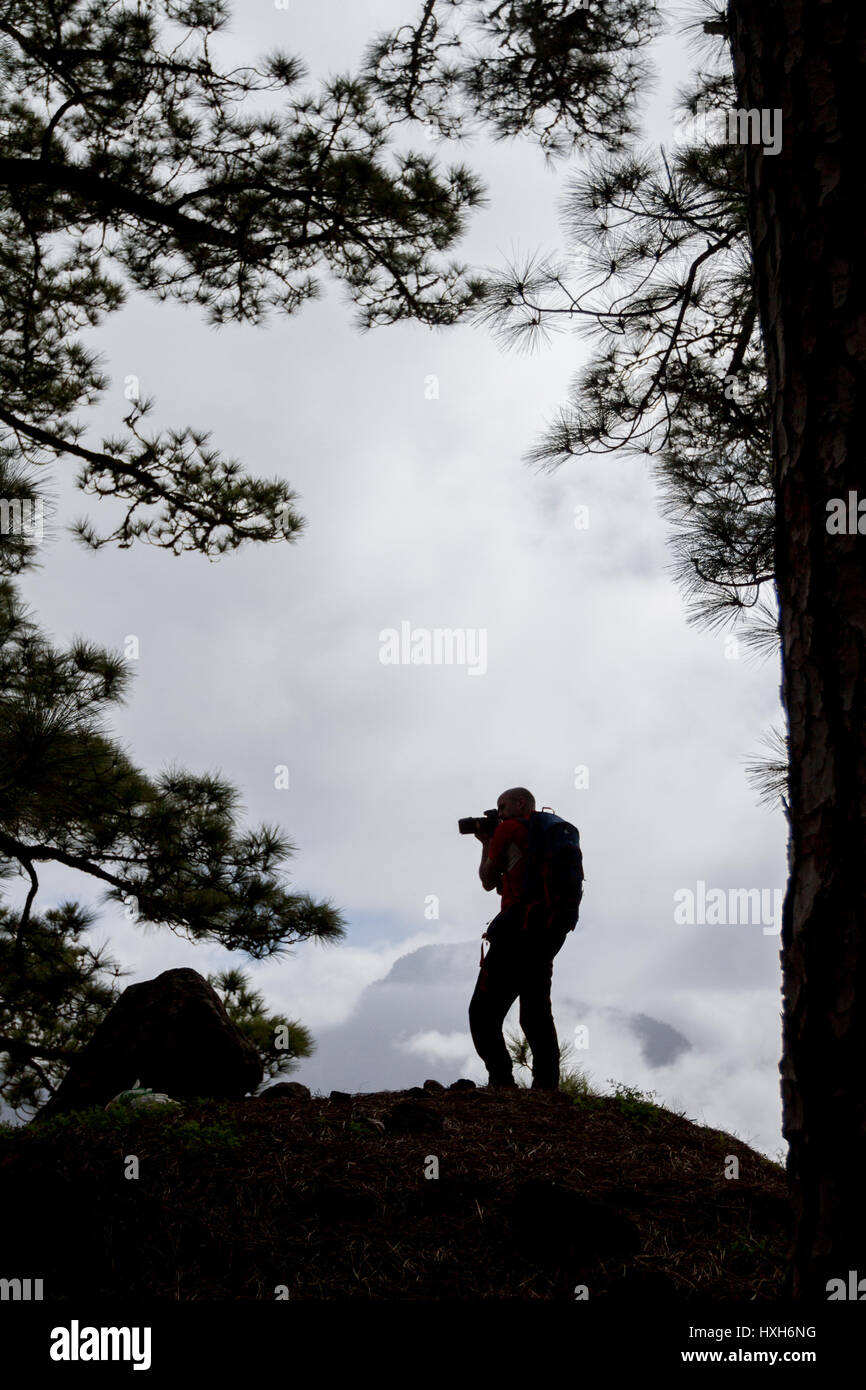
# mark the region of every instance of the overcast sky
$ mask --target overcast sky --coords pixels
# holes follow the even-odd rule
[[[604,1092],[612,1080],[655,1092],[659,1101],[777,1157],[782,1146],[778,1065],[781,1046],[779,927],[675,921],[679,890],[783,889],[786,869],[784,816],[758,807],[743,766],[778,713],[779,667],[727,656],[724,637],[687,626],[653,486],[641,459],[615,456],[575,462],[547,477],[520,461],[564,398],[585,349],[567,334],[528,357],[504,353],[484,329],[466,325],[438,333],[414,324],[358,333],[339,286],[320,302],[266,327],[207,328],[194,310],[134,298],[95,335],[114,385],[93,417],[92,442],[120,428],[129,373],[157,403],[150,425],[209,427],[215,445],[259,475],[282,474],[300,494],[308,529],[298,544],[252,548],[215,563],[147,548],[89,553],[61,534],[43,546],[43,570],[25,575],[23,596],[58,643],[78,632],[117,650],[133,634],[139,642],[132,696],[114,726],[141,765],[153,774],[170,762],[223,773],[241,788],[249,820],[279,821],[299,848],[291,867],[297,887],[338,903],[349,926],[342,946],[301,945],[279,962],[259,963],[124,922],[121,908],[105,907],[95,932],[132,971],[128,984],[180,965],[206,972],[242,964],[271,1007],[307,1024],[319,1048],[292,1076],[318,1090],[370,1091],[486,1074],[472,1047],[467,1017],[482,931],[498,904],[478,883],[478,842],[457,835],[457,817],[480,813],[516,783],[580,827],[587,879],[581,922],[556,959],[552,999],[561,1041],[588,1024],[590,1047],[574,1057]],[[562,247],[556,204],[576,163],[548,165],[532,145],[438,146],[445,162],[466,161],[484,177],[490,198],[457,253],[478,266],[499,265],[515,252]],[[415,13],[415,4],[292,0],[288,9],[247,1],[222,49],[234,65],[277,46],[306,57],[313,79],[352,65],[373,33]],[[486,645],[475,666],[382,664],[380,633],[402,627],[464,630]],[[682,47],[668,39],[658,46],[659,84],[647,109],[647,139],[671,140],[673,93],[686,74]],[[68,487],[72,464],[58,475],[59,522],[87,512],[106,530],[112,513]],[[99,902],[90,882],[60,871],[42,874],[41,909],[65,896]],[[589,527],[575,529],[575,507],[589,507]],[[275,768],[289,767],[289,788],[275,788]],[[575,786],[577,766],[588,769],[588,787]],[[433,895],[439,917],[424,916]]]

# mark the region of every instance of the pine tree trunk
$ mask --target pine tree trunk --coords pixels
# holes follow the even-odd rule
[[[776,570],[783,648],[783,693],[790,733],[790,874],[782,927],[784,1030],[782,1072],[783,1128],[789,1142],[788,1171],[795,1221],[788,1294],[827,1300],[829,1279],[866,1278],[866,989],[863,940],[866,905],[866,534],[830,534],[827,504],[859,490],[866,533],[866,320],[864,289],[863,197],[866,6],[862,0],[729,0],[729,25],[739,108],[782,111],[782,148],[773,156],[756,143],[745,146],[750,224],[772,408],[776,527]]]

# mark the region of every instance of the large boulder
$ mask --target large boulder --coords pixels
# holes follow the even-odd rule
[[[310,1099],[312,1094],[307,1086],[296,1082],[284,1082],[271,1086],[257,1095],[254,1099],[271,1101],[277,1099],[293,1100]]]
[[[51,1101],[38,1113],[40,1119],[60,1113],[106,1105],[115,1095],[137,1083],[176,1098],[202,1097],[238,1100],[261,1084],[263,1067],[257,1050],[230,1019],[218,995],[206,980],[191,968],[168,970],[154,979],[127,987],[76,1059]]]

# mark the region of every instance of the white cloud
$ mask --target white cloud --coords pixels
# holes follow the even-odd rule
[[[468,1032],[456,1032],[445,1035],[435,1030],[428,1030],[399,1041],[396,1045],[404,1051],[437,1060],[457,1062],[472,1056],[474,1051],[471,1036]]]

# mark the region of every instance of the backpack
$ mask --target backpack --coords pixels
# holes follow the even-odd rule
[[[579,832],[575,826],[552,813],[542,811],[531,814],[526,852],[528,862],[525,883],[525,895],[536,901],[544,901],[550,906],[578,910],[583,893],[584,871]]]

